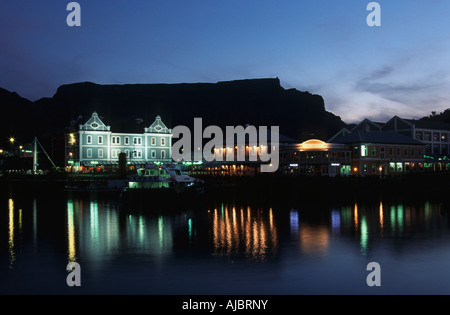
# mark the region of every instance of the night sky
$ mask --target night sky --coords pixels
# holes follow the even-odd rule
[[[324,97],[326,109],[340,116],[347,122],[354,122],[367,117],[380,122],[396,115],[406,118],[420,117],[450,108],[450,0],[412,0],[378,1],[381,7],[381,27],[369,27],[366,22],[368,0],[269,0],[166,0],[158,1],[148,0],[118,1],[80,0],[81,12],[81,27],[70,27],[66,24],[68,0],[0,0],[0,86],[33,101],[42,97],[51,97],[62,84],[89,81],[101,84],[213,82],[242,79],[278,77],[283,87],[319,94]]]

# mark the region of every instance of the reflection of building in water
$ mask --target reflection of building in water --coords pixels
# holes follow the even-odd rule
[[[266,211],[259,209],[252,210],[250,207],[237,209],[234,207],[229,207],[222,204],[221,208],[210,211],[210,218],[212,221],[212,229],[214,250],[215,254],[226,255],[244,253],[246,257],[257,260],[263,260],[269,255],[276,254],[278,245],[278,233],[275,223],[272,209]]]
[[[76,261],[81,255],[85,255],[92,259],[101,262],[124,245],[123,238],[120,228],[124,227],[120,225],[119,210],[106,203],[99,203],[95,201],[86,202],[82,200],[68,200],[67,205],[67,221],[68,261]],[[141,215],[130,215],[126,219],[126,248],[132,248],[137,252],[159,255],[169,253],[172,248],[172,231],[170,222],[162,217],[154,218],[147,218]]]
[[[329,245],[330,232],[328,225],[316,225],[304,222],[300,218],[298,210],[292,209],[290,212],[290,223],[291,235],[298,238],[300,250],[306,254],[325,254]],[[333,211],[332,220],[332,224],[340,224],[340,219],[337,218],[335,213]],[[336,228],[334,225],[332,229]]]
[[[67,205],[67,221],[68,227],[67,231],[68,243],[68,262],[72,262],[76,261],[76,255],[75,238],[75,234],[74,213],[74,209],[72,200],[68,200]]]
[[[9,263],[10,261],[10,266],[8,266],[12,269],[16,258],[15,255],[15,250],[14,243],[15,233],[14,212],[14,203],[13,199],[9,199],[8,201],[9,219],[9,233],[8,246],[10,258]]]
[[[112,210],[108,204],[100,204],[93,200],[89,202],[79,199],[74,200],[68,199],[67,204],[67,249],[69,261],[76,261],[82,254],[102,261],[101,257],[109,253],[113,249],[119,248],[120,243],[120,237],[118,212]]]
[[[307,254],[326,254],[328,248],[329,242],[329,228],[324,225],[320,225],[316,226],[305,223],[300,223],[300,228],[299,235],[300,245],[301,251]]]
[[[16,256],[17,248],[16,242],[17,234],[22,234],[23,224],[22,213],[22,209],[16,209],[15,204],[13,199],[8,199],[8,249],[10,258],[9,259],[9,268],[12,269],[14,268],[14,264],[16,260]]]
[[[169,254],[172,252],[173,245],[172,228],[170,221],[162,216],[154,217],[146,217],[142,215],[128,215],[128,224],[127,233],[128,247],[134,248],[139,252],[161,256]]]

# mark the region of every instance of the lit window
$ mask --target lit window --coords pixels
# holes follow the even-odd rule
[[[361,145],[361,156],[363,157],[367,156],[367,147],[365,145]]]
[[[164,146],[165,146],[165,138],[161,138],[161,145]]]
[[[113,136],[112,139],[112,144],[120,144],[120,137],[116,136]]]
[[[151,145],[154,145],[152,146],[156,145],[156,139],[157,138],[153,137],[151,139]]]

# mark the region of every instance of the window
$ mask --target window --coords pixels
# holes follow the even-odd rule
[[[165,150],[162,150],[161,153],[161,159],[165,159]]]
[[[153,137],[151,139],[151,144],[152,146],[156,145],[156,139],[157,138]]]
[[[399,158],[400,154],[400,149],[398,146],[397,151],[397,155]]]
[[[130,151],[129,150],[125,150],[126,157],[129,158],[130,156]]]
[[[361,145],[361,156],[364,157],[368,155],[367,153],[368,153],[367,151],[368,147],[364,145]]]
[[[416,139],[419,140],[423,140],[423,132],[416,132]]]
[[[142,151],[138,150],[134,151],[133,152],[133,157],[136,158],[142,158]]]
[[[415,149],[413,148],[411,148],[411,156],[414,157],[415,155]]]
[[[103,136],[99,136],[98,139],[98,144],[103,144]]]
[[[389,148],[389,155],[392,156],[393,156],[393,148],[391,148],[393,147]]]
[[[161,146],[165,146],[165,138],[161,138]]]
[[[112,158],[117,158],[121,152],[121,150],[112,150]]]
[[[372,156],[376,156],[376,147],[374,146],[371,147],[371,152]]]
[[[124,140],[125,144],[128,145],[129,145],[129,137],[125,137]]]
[[[103,158],[103,149],[99,149],[98,152],[98,158]]]
[[[133,141],[135,145],[140,145],[141,143],[141,138],[135,138],[137,137],[133,138]]]
[[[112,139],[112,144],[120,144],[120,137],[116,136],[113,136]]]
[[[156,158],[156,151],[154,150],[151,151],[151,156],[152,158]]]
[[[408,155],[408,150],[406,147],[404,150],[404,156],[407,157]]]
[[[92,158],[92,149],[87,149],[87,158]]]
[[[89,135],[87,137],[87,144],[92,144],[92,137],[93,136]]]

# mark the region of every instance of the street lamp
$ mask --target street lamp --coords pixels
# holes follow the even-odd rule
[[[10,137],[9,141],[11,145],[11,154],[14,155],[14,145],[15,139],[14,137]]]

